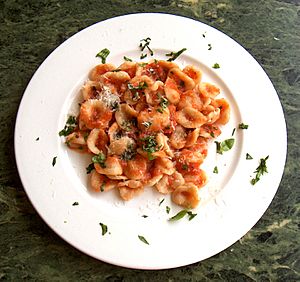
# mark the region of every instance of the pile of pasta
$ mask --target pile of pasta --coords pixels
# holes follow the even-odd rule
[[[71,148],[85,153],[92,154],[92,171],[90,175],[90,186],[95,191],[102,192],[117,188],[122,199],[129,200],[142,192],[146,186],[152,186],[159,192],[163,194],[170,194],[173,202],[185,208],[195,208],[200,201],[198,190],[207,183],[207,175],[200,167],[207,155],[207,148],[210,141],[221,134],[220,127],[228,122],[230,115],[230,108],[228,102],[223,98],[216,99],[220,92],[218,87],[210,83],[201,81],[202,73],[198,68],[192,65],[188,65],[181,69],[176,63],[163,60],[152,60],[147,63],[125,61],[118,67],[108,63],[97,65],[90,71],[89,80],[82,86],[82,93],[83,99],[77,119],[77,125],[73,132],[66,137],[66,144]]]

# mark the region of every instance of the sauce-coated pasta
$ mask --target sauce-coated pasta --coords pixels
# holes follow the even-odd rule
[[[82,101],[77,119],[77,126],[66,138],[66,144],[72,149],[90,154],[92,159],[90,179],[90,187],[97,192],[102,192],[117,188],[122,199],[129,200],[143,192],[145,186],[153,186],[159,192],[163,194],[171,194],[171,198],[174,203],[185,208],[195,208],[200,201],[198,190],[207,183],[207,175],[200,167],[206,157],[208,143],[221,134],[220,126],[224,125],[228,122],[230,115],[230,105],[224,98],[216,98],[220,93],[220,89],[215,85],[202,81],[202,73],[197,67],[190,65],[186,66],[182,69],[175,63],[162,60],[153,60],[147,63],[124,62],[118,68],[111,64],[104,64],[98,65],[91,70],[88,81],[82,87]]]

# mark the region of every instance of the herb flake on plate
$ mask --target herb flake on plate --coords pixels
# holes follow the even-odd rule
[[[96,57],[102,58],[101,59],[102,64],[105,64],[106,62],[106,60],[108,56],[110,53],[110,51],[106,48],[103,49],[99,52],[96,54]]]
[[[254,185],[259,181],[262,175],[264,175],[264,173],[268,173],[267,169],[267,165],[266,163],[269,157],[268,155],[267,157],[263,158],[260,159],[260,161],[259,165],[254,172],[255,174],[256,172],[256,174],[255,178],[251,179],[251,184]]]
[[[138,235],[139,240],[148,245],[151,245],[149,243],[144,236],[140,235]]]
[[[99,223],[100,227],[101,225],[102,232],[102,236],[103,236],[107,233],[108,229],[107,225],[103,224],[104,223]]]

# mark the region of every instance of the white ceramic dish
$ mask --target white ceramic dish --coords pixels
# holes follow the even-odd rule
[[[283,112],[277,95],[268,77],[256,61],[236,42],[221,32],[200,22],[173,15],[148,13],[121,16],[92,25],[73,36],[56,49],[43,63],[35,73],[24,94],[18,113],[15,131],[15,150],[18,169],[24,187],[34,207],[49,226],[66,241],[83,252],[102,261],[131,268],[150,269],[160,269],[177,267],[200,261],[214,255],[228,247],[246,234],[261,217],[271,202],[278,188],[284,168],[286,153],[286,130]],[[172,204],[169,199],[151,189],[129,202],[123,203],[114,192],[94,194],[89,191],[85,168],[88,162],[81,154],[68,150],[57,133],[63,128],[68,114],[76,112],[79,99],[79,90],[91,68],[101,61],[94,56],[102,49],[107,47],[111,52],[107,60],[117,65],[122,63],[124,55],[138,61],[141,53],[138,47],[139,41],[150,36],[155,58],[166,59],[165,54],[171,51],[177,51],[183,48],[188,48],[176,61],[179,65],[193,64],[201,68],[204,74],[203,80],[215,83],[221,88],[222,96],[229,100],[232,110],[231,120],[224,128],[219,140],[230,138],[233,129],[242,121],[250,126],[247,130],[236,129],[234,134],[235,144],[233,149],[221,155],[216,154],[215,144],[211,144],[204,167],[210,178],[209,184],[200,191],[202,201],[194,213],[198,214],[191,222],[184,218],[176,222],[169,222],[168,218],[181,210]],[[269,155],[268,171],[254,187],[250,183],[260,159]],[[102,237],[100,223],[107,224],[108,232]],[[139,240],[138,235],[147,238],[148,245]],[[254,160],[245,160],[246,152],[252,156]],[[219,174],[212,174],[214,166],[218,166]],[[219,70],[211,68],[214,63],[220,64]],[[166,214],[166,205],[171,208],[170,214]],[[54,157],[57,157],[55,166],[51,165]],[[158,205],[164,197],[164,203]]]

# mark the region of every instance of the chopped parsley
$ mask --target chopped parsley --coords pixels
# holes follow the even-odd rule
[[[157,108],[156,111],[160,113],[163,113],[163,109],[159,108]]]
[[[216,165],[213,170],[213,173],[218,174],[218,167]]]
[[[107,182],[103,182],[100,187],[100,191],[102,192],[106,191],[104,190],[106,183]]]
[[[53,168],[54,167],[56,163],[57,157],[57,156],[53,158],[52,163]]]
[[[255,174],[256,172],[256,174],[255,178],[251,179],[251,184],[254,185],[259,181],[261,177],[264,173],[268,173],[267,168],[267,167],[266,163],[269,157],[268,155],[267,157],[263,158],[260,159],[260,161],[259,165],[254,172]]]
[[[152,124],[152,122],[146,121],[141,124],[143,125],[147,128],[149,128]]]
[[[59,136],[66,136],[72,133],[75,129],[77,124],[76,117],[74,116],[69,116],[66,122],[65,128],[60,131],[59,132]]]
[[[248,153],[246,153],[246,160],[250,160],[254,158]]]
[[[182,165],[182,169],[184,170],[188,170],[188,165],[186,163]]]
[[[212,68],[217,69],[221,68],[219,67],[221,66],[217,63],[215,63],[212,67]]]
[[[94,168],[94,163],[90,163],[86,168],[86,173],[89,174],[91,173]]]
[[[148,86],[148,84],[144,81],[141,82],[137,85],[139,86],[134,86],[130,83],[127,84],[128,89],[133,93],[133,100],[136,101],[140,98],[138,91],[146,89]]]
[[[210,44],[208,44],[208,50],[212,50],[212,45]]]
[[[142,145],[142,149],[148,154],[148,159],[151,160],[152,160],[156,157],[153,157],[152,153],[159,151],[160,147],[160,145],[159,147],[156,140],[156,136],[152,135],[150,135],[140,140],[145,143]]]
[[[187,50],[186,48],[183,48],[177,52],[171,52],[166,54],[166,56],[171,57],[166,61],[173,61],[179,57],[183,52]]]
[[[127,160],[131,160],[136,154],[136,151],[133,145],[134,144],[130,144],[126,147],[128,148],[121,154],[121,159],[127,161]]]
[[[145,238],[144,236],[140,235],[138,235],[139,240],[148,245],[149,245],[149,243]]]
[[[161,205],[164,201],[166,199],[162,199],[159,203],[159,206],[161,206]]]
[[[107,225],[103,224],[104,223],[99,223],[102,229],[102,236],[103,236],[107,233],[108,229]]]
[[[132,59],[129,58],[125,56],[122,58],[126,61],[132,62]]]
[[[149,46],[151,40],[152,39],[148,37],[145,39],[140,40],[140,42],[139,46],[141,51],[143,52],[146,47],[150,53],[151,56],[153,56],[153,54],[154,54],[152,49]],[[145,54],[142,53],[140,57],[140,59],[142,59],[146,57],[147,57],[147,56],[146,52]]]
[[[110,53],[110,51],[106,48],[102,49],[99,53],[95,54],[97,55],[95,56],[101,58],[102,64],[105,64],[106,63],[106,59]]]
[[[239,125],[239,129],[248,129],[249,126],[243,123],[240,123]]]
[[[106,158],[104,154],[101,152],[97,155],[92,157],[92,162],[95,163],[99,163],[102,168],[106,168],[105,162]]]
[[[38,137],[34,140],[39,141],[39,137]]]
[[[169,214],[170,212],[170,207],[168,206],[166,206],[166,213]]]
[[[117,69],[110,71],[113,72],[118,72],[122,70],[118,68]]]
[[[186,215],[188,211],[184,209],[185,210],[182,210],[179,212],[174,216],[170,218],[169,217],[169,221],[176,221],[181,219]]]
[[[163,97],[161,97],[160,104],[160,105],[163,110],[167,108],[169,104],[169,102],[167,98]]]
[[[74,202],[72,205],[72,206],[76,206],[80,204],[77,202]]]
[[[216,145],[216,149],[217,153],[222,154],[224,153],[222,152],[229,151],[233,147],[235,139],[233,138],[229,138],[231,139],[227,139],[221,142],[219,142],[215,141]]]
[[[231,136],[233,136],[236,130],[236,128],[234,128],[232,132]]]
[[[147,218],[149,216],[147,215],[142,215],[143,218]]]

